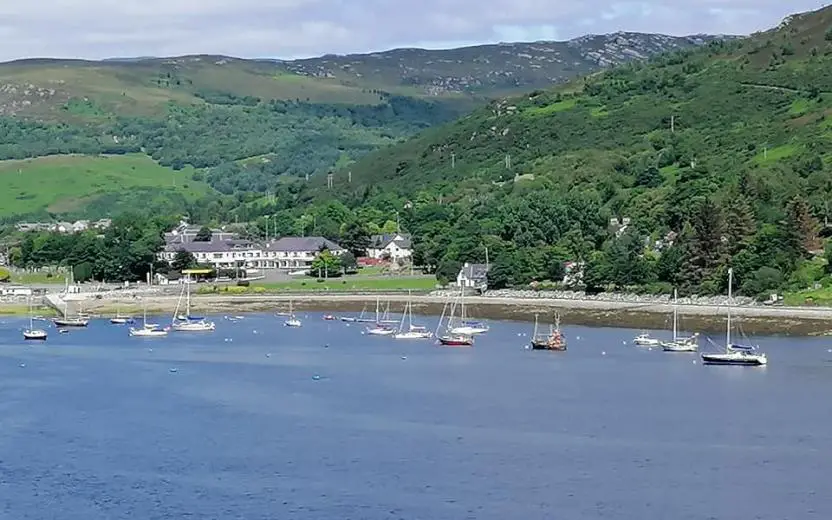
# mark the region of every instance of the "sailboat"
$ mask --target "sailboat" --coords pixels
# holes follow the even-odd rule
[[[469,335],[482,334],[489,331],[489,327],[485,324],[479,321],[471,320],[467,317],[464,299],[464,287],[460,292],[461,324],[452,328],[450,331],[453,334]]]
[[[409,291],[409,297],[401,321],[398,332],[392,336],[395,339],[430,339],[434,335],[424,327],[414,325],[412,321],[412,304],[411,295]],[[406,321],[408,325],[406,329],[405,327]]]
[[[53,319],[53,323],[58,327],[87,327],[89,323],[89,318],[81,314],[80,309],[77,316],[71,318],[68,314],[68,303],[64,300],[64,317],[57,317]]]
[[[122,316],[117,308],[116,315],[110,319],[110,324],[129,324],[134,322],[133,318],[128,316]]]
[[[143,324],[142,328],[138,328],[130,327],[129,333],[131,337],[156,337],[167,336],[168,332],[168,328],[161,328],[155,324],[147,324],[147,310],[145,302],[143,312]]]
[[[560,316],[556,313],[554,325],[550,325],[549,334],[538,334],[538,315],[535,313],[535,327],[531,343],[531,348],[535,350],[546,350],[565,351],[567,347],[565,339],[560,329]]]
[[[47,332],[41,329],[36,329],[33,323],[34,319],[32,310],[31,297],[29,299],[29,328],[23,331],[24,340],[47,340]]]
[[[175,310],[173,315],[171,327],[173,331],[191,332],[215,331],[215,323],[207,320],[203,317],[191,316],[190,295],[190,281],[186,279]],[[186,296],[186,312],[184,316],[178,314],[183,296]]]
[[[301,327],[301,322],[293,313],[292,301],[290,298],[289,305],[289,312],[288,319],[284,322],[284,326],[291,327]]]
[[[376,313],[375,325],[367,328],[365,332],[369,335],[386,336],[392,335],[396,333],[396,330],[388,324],[382,322],[382,317],[380,313],[380,298],[377,297],[376,308],[375,315]]]
[[[726,340],[724,353],[701,353],[703,364],[710,365],[733,365],[756,366],[763,366],[767,365],[767,357],[765,353],[756,353],[756,347],[749,345],[744,345],[732,344],[731,339],[731,318],[732,296],[733,269],[729,267],[728,274],[728,305],[726,331]]]
[[[469,347],[474,345],[474,335],[457,334],[451,333],[455,312],[457,305],[457,299],[454,299],[450,309],[450,313],[444,333],[440,334],[440,330],[442,327],[446,312],[448,308],[448,301],[443,307],[443,311],[437,326],[436,334],[439,344],[444,346],[463,347]]]
[[[661,342],[661,345],[664,351],[671,352],[696,352],[698,348],[697,342],[698,334],[688,337],[682,337],[678,336],[678,301],[676,288],[674,291],[673,318],[673,339],[668,342]]]
[[[350,322],[369,323],[375,321],[369,318],[365,318],[365,316],[367,305],[365,304],[359,316],[357,317],[347,316],[343,316],[339,319],[344,322]]]

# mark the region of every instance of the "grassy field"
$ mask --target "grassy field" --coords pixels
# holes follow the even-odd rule
[[[151,190],[156,194],[163,192],[180,195],[192,199],[209,192],[207,184],[191,180],[192,171],[188,168],[178,172],[159,165],[145,155],[103,156],[84,156],[66,155],[0,162],[0,216],[24,215],[47,211],[51,213],[71,213],[104,199],[111,199],[107,203],[118,204],[118,200],[126,200],[140,192],[147,197],[146,191]]]
[[[57,273],[50,277],[45,272],[11,272],[11,283],[15,284],[26,285],[34,284],[38,285],[47,284],[65,284],[65,274]]]
[[[823,306],[825,307],[832,306],[832,287],[824,287],[822,288],[783,294],[783,304],[787,306]]]
[[[253,283],[248,287],[220,286],[216,292],[210,287],[201,287],[198,293],[242,294],[307,292],[397,292],[404,291],[425,292],[435,289],[437,283],[435,277],[431,276],[396,277],[382,278],[371,278],[360,276],[321,280],[307,278],[283,282],[273,282]]]

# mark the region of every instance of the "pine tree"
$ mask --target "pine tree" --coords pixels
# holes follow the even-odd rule
[[[688,224],[684,229],[681,237],[684,250],[684,258],[682,270],[682,278],[687,289],[694,292],[703,281],[711,275],[718,265],[724,251],[723,243],[724,221],[719,207],[709,199],[704,199],[695,207]]]
[[[726,253],[731,256],[735,254],[746,247],[757,230],[754,212],[747,198],[737,193],[731,193],[726,199],[723,210],[724,218],[724,235],[727,241],[726,246]]]
[[[811,214],[808,203],[801,196],[796,196],[786,205],[786,217],[781,226],[783,236],[784,246],[797,257],[804,257],[810,251],[816,250],[821,246],[818,235],[819,223]]]

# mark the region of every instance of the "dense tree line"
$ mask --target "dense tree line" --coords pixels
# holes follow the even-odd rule
[[[164,246],[163,233],[177,223],[176,218],[160,217],[152,218],[131,214],[125,214],[113,220],[112,226],[103,232],[91,231],[74,234],[65,234],[54,232],[34,232],[25,234],[19,244],[11,249],[9,257],[13,265],[24,268],[37,268],[47,266],[64,266],[72,269],[76,281],[98,280],[111,282],[130,281],[144,281],[152,267],[158,271],[167,268],[166,263],[158,261],[156,255]]]

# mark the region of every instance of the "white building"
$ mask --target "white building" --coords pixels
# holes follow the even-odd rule
[[[460,270],[457,277],[457,286],[461,287],[470,288],[485,289],[487,286],[487,275],[490,266],[486,264],[475,264],[465,263]]]
[[[371,244],[367,251],[367,255],[371,258],[378,259],[387,259],[395,261],[410,259],[412,255],[412,241],[409,235],[396,233],[396,234],[375,235],[371,237]]]
[[[199,264],[209,264],[216,269],[250,268],[257,269],[283,269],[296,270],[308,268],[320,252],[325,249],[338,256],[347,250],[322,237],[286,237],[263,245],[247,240],[236,239],[222,240],[217,238],[207,242],[189,241],[180,241],[178,236],[170,239],[161,253],[159,253],[159,258],[168,262],[172,262],[180,250],[192,253]]]
[[[230,240],[192,241],[180,242],[176,240],[167,242],[163,250],[158,256],[169,263],[173,261],[179,251],[185,251],[191,253],[198,263],[210,265],[216,269],[232,269],[238,267],[253,267],[252,263],[258,261],[262,255],[261,247],[253,242],[246,240],[234,239]]]
[[[323,237],[284,237],[264,245],[260,262],[255,267],[270,269],[275,268],[294,270],[308,268],[320,252],[325,249],[335,255],[341,255],[347,251],[337,244]]]
[[[17,285],[0,285],[0,296],[30,296],[33,294],[33,290],[31,288]]]

